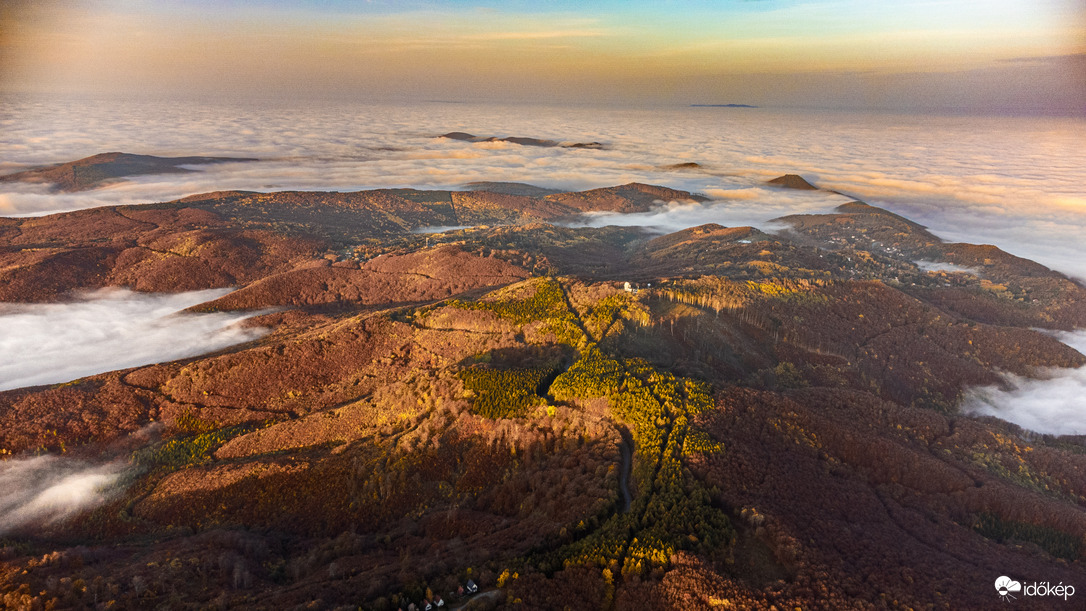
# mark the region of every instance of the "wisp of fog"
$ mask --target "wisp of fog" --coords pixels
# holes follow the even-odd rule
[[[982,274],[979,269],[950,263],[920,260],[914,261],[919,269],[926,271],[952,273],[964,273],[978,276]]]
[[[105,502],[115,490],[127,465],[121,461],[97,465],[77,460],[47,455],[26,459],[16,459],[0,462],[0,527],[0,535],[30,525],[55,523]]]
[[[813,214],[830,212],[836,207],[850,200],[838,194],[825,192],[789,191],[769,187],[757,189],[763,193],[756,208],[726,199],[703,202],[674,202],[662,203],[652,210],[638,213],[592,212],[584,214],[581,219],[567,224],[574,227],[602,227],[611,225],[642,227],[657,233],[668,233],[708,223],[714,223],[729,227],[755,226],[768,232],[780,228],[768,222],[778,217],[795,213]]]
[[[77,301],[55,304],[0,304],[0,390],[63,382],[103,372],[195,356],[258,338],[268,331],[262,328],[247,328],[238,324],[253,313],[221,313],[199,314],[181,313],[185,308],[217,298],[228,293],[228,288],[171,294],[145,294],[117,289],[109,289],[86,294]]]
[[[966,413],[993,416],[1039,433],[1057,435],[1086,435],[1086,367],[1071,369],[1050,369],[1044,379],[1031,379],[1013,375],[1005,376],[1012,389],[1006,390],[995,387],[986,387],[970,390],[961,409]],[[1059,335],[1061,341],[1086,355],[1086,329],[1074,332],[1066,332]]]

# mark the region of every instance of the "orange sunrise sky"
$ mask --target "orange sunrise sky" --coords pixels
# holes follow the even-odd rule
[[[427,100],[623,104],[745,103],[789,107],[1083,114],[1086,103],[1086,10],[1079,0],[866,2],[861,0],[689,2],[473,2],[209,2],[107,1],[8,2],[2,10],[0,91],[41,96],[93,95],[356,99],[370,101]]]

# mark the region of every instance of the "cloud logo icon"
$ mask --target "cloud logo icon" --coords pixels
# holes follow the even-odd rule
[[[1000,597],[1005,600],[1016,598],[1010,594],[1016,592],[1021,592],[1022,588],[1021,583],[1006,576],[1000,576],[996,580],[994,585]]]

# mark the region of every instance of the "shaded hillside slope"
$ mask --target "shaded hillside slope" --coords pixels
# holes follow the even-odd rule
[[[1086,452],[1083,438],[1033,435],[1003,421],[962,416],[957,408],[966,389],[1059,367],[1083,367],[1086,357],[1038,329],[1085,327],[1083,288],[1059,274],[993,247],[943,243],[908,219],[859,203],[830,214],[785,218],[793,229],[785,235],[709,224],[658,237],[630,228],[570,229],[541,221],[581,207],[634,208],[679,192],[631,185],[581,194],[510,196],[392,190],[347,194],[211,194],[171,203],[12,220],[0,225],[5,252],[5,300],[53,300],[84,282],[168,288],[174,272],[204,285],[236,284],[239,290],[197,309],[281,308],[251,320],[274,330],[259,340],[201,357],[101,374],[70,383],[0,392],[0,450],[18,460],[44,451],[89,461],[125,460],[126,479],[104,505],[66,521],[31,523],[0,536],[0,591],[8,606],[199,606],[393,609],[439,595],[452,602],[470,577],[502,608],[990,608],[999,603],[990,583],[997,577],[1078,584],[1086,578]],[[467,215],[516,218],[516,224],[425,235],[409,230],[443,220],[462,225]],[[979,268],[978,274],[923,271],[921,258]]]

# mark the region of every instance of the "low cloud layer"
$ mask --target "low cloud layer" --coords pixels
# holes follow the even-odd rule
[[[744,192],[756,191],[760,194],[757,207],[748,206],[745,199],[717,199],[709,202],[691,203],[671,202],[644,213],[626,213],[596,212],[584,214],[582,221],[570,223],[570,226],[602,227],[610,225],[643,227],[659,233],[668,233],[708,223],[715,223],[725,226],[756,226],[766,231],[776,229],[767,222],[783,215],[802,213],[825,213],[850,200],[837,194],[806,191],[788,191],[765,187],[743,189]]]
[[[795,172],[817,183],[908,216],[946,239],[991,244],[1086,279],[1080,236],[1086,235],[1086,147],[1086,122],[1067,118],[947,117],[712,108],[604,109],[426,103],[390,105],[285,104],[264,106],[79,100],[32,103],[5,99],[0,174],[112,150],[157,155],[255,156],[263,161],[206,166],[198,173],[138,177],[128,182],[85,193],[55,194],[40,185],[0,184],[0,214],[23,215],[96,206],[166,201],[199,192],[227,189],[266,191],[293,189],[351,190],[384,187],[455,188],[473,181],[513,181],[571,190],[644,182],[699,192],[727,205],[712,211],[728,224],[746,224],[796,211],[821,211],[812,198],[787,195],[763,187],[764,180]],[[470,143],[433,137],[451,131],[604,143],[601,150],[528,147],[507,143]],[[722,220],[688,209],[690,223]],[[683,212],[674,210],[668,217],[680,222]],[[677,169],[666,169],[676,164],[698,164]]]
[[[97,465],[56,456],[41,456],[29,459],[17,459],[0,462],[0,522],[0,535],[28,526],[52,524],[99,505],[109,499],[116,489],[128,464],[117,462]]]
[[[260,337],[267,330],[256,328],[244,328],[237,323],[253,314],[197,314],[179,313],[185,308],[220,297],[230,291],[217,289],[173,294],[143,294],[122,290],[105,290],[87,294],[80,300],[63,304],[0,305],[0,390],[63,382],[98,373],[199,355]]]
[[[1058,435],[1086,435],[1086,367],[1075,369],[1048,369],[1046,379],[1030,379],[1012,375],[1007,375],[1007,382],[1013,387],[1010,391],[993,387],[985,387],[971,390],[961,409],[966,413],[991,416],[1014,423],[1026,429],[1040,433]],[[1086,331],[1060,334],[1060,340],[1086,355]]]

